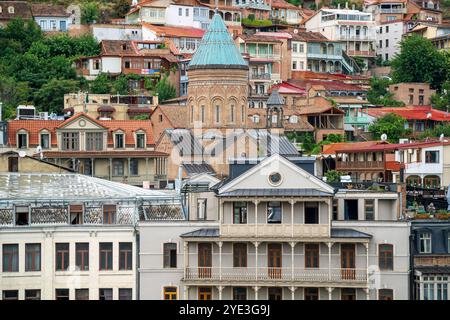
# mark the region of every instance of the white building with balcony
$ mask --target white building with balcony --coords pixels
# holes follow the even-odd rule
[[[375,25],[372,14],[350,9],[336,9],[322,8],[313,15],[310,19],[305,22],[305,26],[308,31],[320,32],[329,39],[335,41],[339,41],[343,43],[344,49],[349,56],[354,57],[362,57],[367,66],[369,59],[376,57],[375,56],[374,43],[376,38],[375,33]]]
[[[184,201],[187,220],[183,226],[192,230],[180,234],[180,222],[172,224],[166,220],[166,233],[161,236],[156,224],[146,224],[146,232],[160,235],[166,243],[175,242],[170,246],[155,245],[159,250],[159,265],[174,266],[165,272],[158,267],[140,264],[140,269],[146,270],[145,282],[139,282],[142,289],[155,281],[159,283],[152,293],[147,291],[146,299],[180,299],[209,300],[213,299],[254,300],[278,299],[299,300],[335,300],[408,299],[409,228],[407,222],[399,221],[399,195],[393,186],[380,191],[362,187],[358,190],[350,190],[345,186],[332,187],[305,170],[299,162],[288,160],[277,153],[252,165],[235,163],[229,178],[215,185],[186,182],[184,189]]]
[[[181,213],[179,202],[177,211],[176,200],[172,193],[160,191],[148,190],[78,174],[9,173],[0,175],[0,289],[2,300],[137,300],[137,242],[135,226],[140,216],[156,215],[160,212],[169,212],[173,215]]]

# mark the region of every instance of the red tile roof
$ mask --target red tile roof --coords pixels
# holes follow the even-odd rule
[[[450,121],[450,115],[446,112],[434,109],[430,106],[405,106],[407,107],[387,108],[372,108],[368,109],[367,113],[371,116],[378,118],[383,116],[389,113],[393,113],[398,115],[408,120],[422,120],[445,121]]]
[[[305,88],[309,84],[312,86],[319,86],[324,88],[324,90],[331,91],[365,91],[364,89],[359,86],[353,84],[349,84],[339,81],[316,80],[299,80],[291,79],[287,81],[290,84],[300,88]]]
[[[349,148],[350,149],[357,148],[364,149],[381,143],[383,142],[377,141],[366,141],[362,142],[351,142],[333,143],[325,145],[322,146],[322,154],[325,155],[333,155],[335,154],[337,150],[345,149]]]
[[[183,37],[198,38],[202,38],[205,32],[203,29],[187,27],[162,26],[158,26],[143,22],[142,25],[144,27],[155,32],[159,36],[163,36],[171,38],[174,37]]]
[[[12,120],[8,122],[8,144],[12,146],[16,145],[16,132],[22,129],[27,131],[29,135],[29,147],[36,146],[39,144],[39,133],[46,128],[51,134],[51,140],[52,146],[56,146],[57,142],[56,131],[80,117],[85,117],[103,128],[108,129],[108,145],[113,145],[113,137],[112,133],[118,130],[124,131],[125,135],[125,145],[135,145],[134,132],[141,130],[146,133],[147,145],[154,145],[155,143],[150,120],[97,120],[83,113],[78,113],[68,119],[64,120]]]
[[[365,145],[357,143],[351,143],[341,146],[337,146],[334,151],[337,152],[361,152],[384,151],[382,150],[388,151],[392,151],[400,149],[421,148],[431,147],[435,146],[444,145],[450,145],[450,141],[446,140],[442,141],[436,140],[431,141],[422,141],[406,143],[401,143],[393,144],[387,143],[377,142],[377,144],[369,145]]]
[[[287,2],[283,0],[272,0],[272,5],[271,3],[272,8],[282,8],[294,10],[301,10],[300,8]]]
[[[302,95],[306,95],[306,91],[304,88],[300,88],[286,82],[282,82],[281,84],[278,84],[271,87],[268,91],[269,95],[271,93],[273,89],[278,89],[279,93],[282,94],[291,94]]]

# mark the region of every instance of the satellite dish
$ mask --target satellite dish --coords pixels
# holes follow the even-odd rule
[[[442,133],[439,138],[439,139],[441,142],[444,141],[444,134]]]
[[[428,112],[426,115],[427,119],[431,118],[432,116],[431,112]]]
[[[19,151],[18,155],[19,153],[19,157],[24,158],[26,156],[26,152],[22,150],[20,151]]]
[[[381,139],[384,143],[387,139],[387,135],[386,134],[382,134],[381,137]]]
[[[41,153],[42,152],[42,148],[39,144],[39,146],[37,146],[36,151],[36,153]]]

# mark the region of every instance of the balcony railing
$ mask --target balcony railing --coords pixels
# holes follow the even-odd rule
[[[336,164],[336,170],[345,169],[377,169],[384,170],[384,166],[385,162],[383,161],[347,161],[345,162],[341,161],[337,161]]]
[[[406,13],[406,8],[389,8],[383,9],[385,8],[381,8],[376,10],[376,13],[383,13],[398,14],[402,14]]]
[[[322,237],[329,237],[329,226],[325,224],[252,224],[223,224],[221,227],[221,236],[226,237],[269,237],[278,238],[301,237],[311,238]]]
[[[347,53],[350,56],[361,56],[374,57],[376,55],[375,51],[363,51],[351,50],[347,50],[346,54]]]
[[[271,281],[313,282],[332,282],[355,283],[365,283],[367,280],[367,269],[341,268],[314,268],[306,269],[306,268],[270,267],[256,267],[241,268],[223,267],[189,267],[185,268],[185,280],[198,281],[218,281],[239,282],[260,281],[258,282]]]
[[[262,73],[258,74],[250,74],[250,79],[255,80],[270,80],[271,78],[271,74],[269,73]]]
[[[353,41],[357,40],[368,41],[374,41],[377,39],[373,36],[367,35],[340,35],[339,38],[341,40],[349,40]]]

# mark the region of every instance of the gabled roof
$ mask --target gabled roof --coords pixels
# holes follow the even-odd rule
[[[31,11],[28,2],[24,1],[0,1],[0,6],[2,9],[0,13],[0,20],[4,20],[20,18],[25,19],[31,19],[32,17]],[[12,7],[14,8],[14,12],[13,13],[9,13],[8,7]]]
[[[296,165],[278,153],[266,158],[248,170],[233,179],[229,180],[218,188],[218,192],[219,196],[224,193],[229,192],[235,190],[239,190],[239,188],[233,188],[250,177],[255,174],[262,174],[262,172],[266,172],[265,168],[269,168],[273,170],[282,166],[285,166],[296,172],[298,175],[304,179],[308,179],[313,184],[318,187],[315,190],[324,192],[330,195],[334,193],[334,188],[325,182]],[[304,189],[312,189],[309,187],[299,185],[297,190]],[[257,185],[259,186],[254,186],[254,188],[261,188],[264,186]],[[274,187],[270,189],[277,189],[277,187]]]
[[[157,107],[161,112],[167,119],[172,126],[172,128],[185,128],[188,122],[187,110],[187,106],[179,105],[160,105]]]
[[[70,17],[70,15],[66,10],[66,8],[62,5],[43,3],[34,3],[36,4],[31,4],[31,10],[34,17]]]
[[[17,144],[16,139],[17,135],[17,131],[22,130],[20,129],[26,130],[29,134],[29,140],[28,142],[30,146],[35,146],[39,145],[39,135],[38,133],[42,130],[48,130],[51,134],[51,141],[52,145],[56,145],[57,138],[55,129],[64,121],[62,120],[9,120],[8,123],[8,145],[12,146]]]
[[[248,70],[248,64],[243,58],[240,52],[236,46],[225,24],[220,15],[216,12],[213,17],[208,29],[204,35],[200,44],[192,58],[188,66],[189,70],[200,69],[241,69]]]

